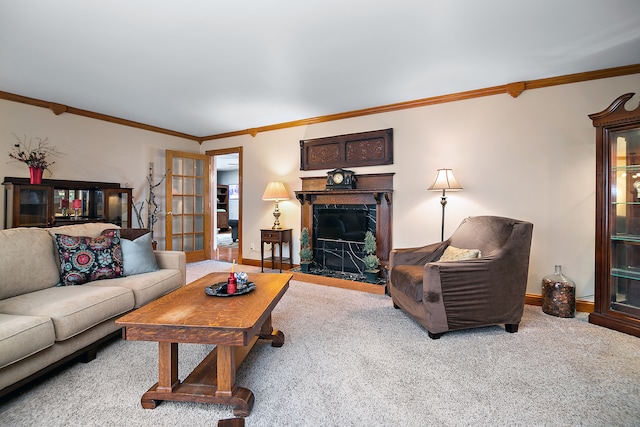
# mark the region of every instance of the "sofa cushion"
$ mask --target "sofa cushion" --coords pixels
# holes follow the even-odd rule
[[[408,296],[412,298],[417,302],[421,302],[423,299],[423,281],[424,265],[400,265],[395,267],[391,271],[391,281],[396,288],[400,290]]]
[[[90,223],[76,224],[54,227],[47,229],[52,238],[55,239],[55,234],[63,234],[71,236],[80,236],[97,237],[101,235],[104,230],[111,229],[119,229],[119,226],[109,223],[98,223]]]
[[[55,341],[55,333],[53,324],[50,318],[46,317],[5,314],[0,313],[0,353],[0,369],[8,365],[12,364],[53,345]]]
[[[56,239],[61,265],[60,279],[63,285],[80,285],[87,282],[123,276],[123,266],[119,230],[113,229],[104,231],[101,235],[94,238],[84,236],[80,237],[56,234]]]
[[[126,288],[131,290],[135,298],[135,308],[138,308],[182,286],[182,272],[178,269],[162,269],[157,271],[103,281],[92,282],[84,286],[116,286]]]
[[[53,242],[46,230],[37,228],[15,228],[0,231],[0,300],[18,295],[55,286],[59,281],[59,274],[53,250],[54,246]]]
[[[50,317],[54,325],[56,341],[62,341],[72,337],[104,321],[133,309],[134,305],[134,297],[132,291],[126,288],[113,286],[109,287],[77,286],[64,286],[60,287],[54,287],[17,296],[0,301],[0,313],[34,316]]]
[[[133,240],[125,239],[121,239],[124,275],[127,276],[155,271],[159,269],[152,246],[151,235],[149,232]]]

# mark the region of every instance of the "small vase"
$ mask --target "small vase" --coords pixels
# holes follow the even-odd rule
[[[575,308],[576,304],[575,299],[576,290],[575,283],[570,279],[563,275],[562,270],[560,265],[555,265],[555,273],[544,277],[542,281],[542,309],[544,313],[558,317],[569,318],[575,317]]]
[[[41,184],[42,180],[43,170],[42,168],[33,167],[29,167],[30,175],[30,183],[33,184]]]

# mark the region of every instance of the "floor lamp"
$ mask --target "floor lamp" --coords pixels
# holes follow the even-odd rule
[[[444,241],[445,208],[447,203],[446,196],[446,191],[457,191],[462,190],[462,188],[455,178],[451,169],[438,169],[434,183],[427,189],[430,191],[437,191],[442,190],[441,202],[442,208],[441,241]]]
[[[275,181],[273,182],[269,182],[262,197],[262,200],[269,201],[275,201],[275,205],[273,214],[275,219],[272,229],[281,229],[279,219],[281,215],[279,208],[279,201],[288,200],[289,196],[287,191],[283,183]]]

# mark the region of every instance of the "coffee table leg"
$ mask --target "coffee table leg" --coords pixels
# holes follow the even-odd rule
[[[236,370],[237,366],[236,347],[225,345],[217,345],[217,380],[215,396],[225,399],[234,406],[233,413],[236,416],[248,416],[252,409],[255,398],[252,392],[248,389],[236,386]]]
[[[156,396],[160,393],[171,393],[179,383],[178,374],[178,343],[159,342],[159,347],[158,370],[159,380],[156,386],[152,387],[153,393],[150,391],[144,394],[141,400],[142,408],[149,409],[154,409],[160,401],[150,397],[151,393]]]
[[[271,345],[274,347],[282,347],[284,343],[285,339],[284,335],[281,331],[273,329],[271,321],[271,317],[270,315],[262,326],[259,335],[259,339],[267,339],[272,341]]]
[[[218,396],[226,396],[228,397],[233,395],[233,388],[236,382],[236,367],[234,346],[224,345],[217,345],[217,389],[215,395]]]

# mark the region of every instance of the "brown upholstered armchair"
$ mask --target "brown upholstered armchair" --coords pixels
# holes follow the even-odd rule
[[[402,309],[428,330],[429,337],[436,339],[449,331],[500,324],[504,324],[507,332],[516,332],[523,313],[524,307],[533,224],[515,219],[491,216],[467,217],[447,241],[416,248],[393,249],[390,254],[389,266],[390,270],[389,292],[392,298],[394,307]],[[445,251],[448,259],[472,258],[445,262],[440,261]],[[476,254],[479,249],[479,257],[471,258]]]

